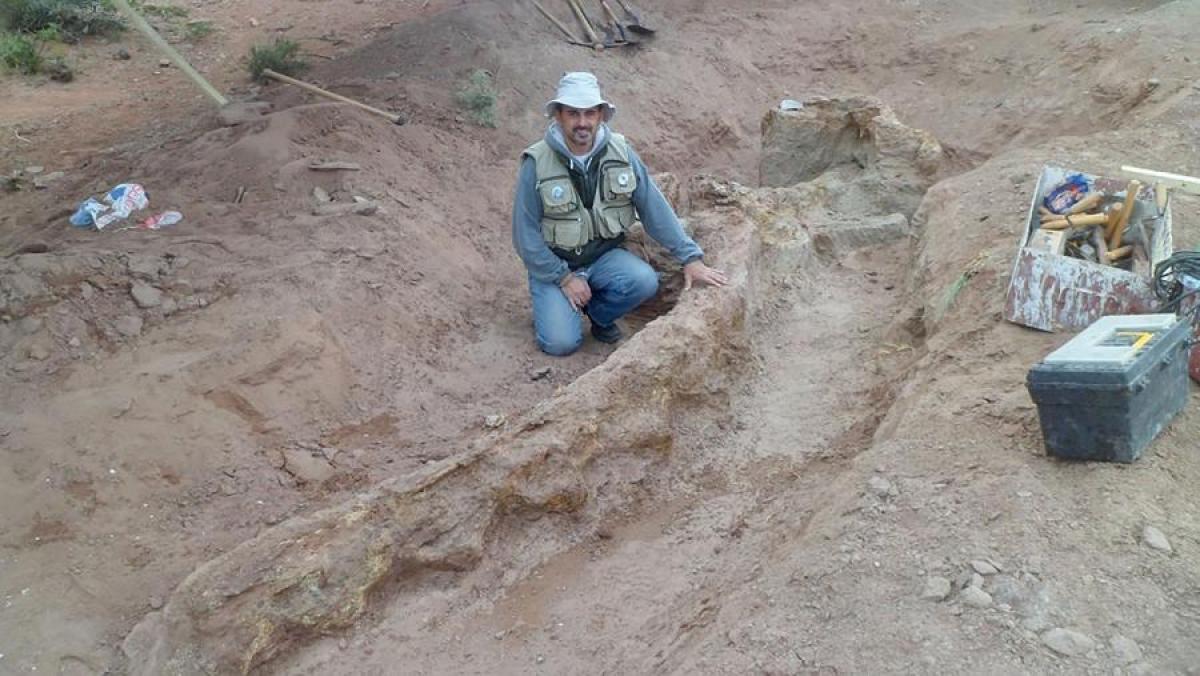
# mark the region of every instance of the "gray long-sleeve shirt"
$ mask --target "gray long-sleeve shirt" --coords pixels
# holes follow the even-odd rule
[[[568,263],[553,252],[543,238],[541,223],[543,212],[542,201],[536,189],[536,170],[534,160],[525,157],[520,168],[515,194],[512,221],[514,247],[534,279],[542,282],[556,283],[563,279],[570,270]],[[648,234],[667,249],[673,257],[682,264],[701,258],[704,252],[685,232],[675,213],[657,186],[652,180],[639,156],[630,148],[630,161],[638,182],[633,197],[635,209]],[[547,130],[545,138],[552,148],[569,162],[574,162],[555,123]],[[609,137],[606,125],[601,128],[593,154],[601,152]]]

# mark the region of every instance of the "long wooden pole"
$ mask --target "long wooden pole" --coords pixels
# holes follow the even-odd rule
[[[143,17],[130,6],[127,0],[112,0],[114,6],[127,16],[136,29],[142,33],[157,47],[188,77],[219,106],[224,106],[228,104],[228,100],[191,66],[189,62],[163,39],[159,33],[145,21]]]
[[[404,124],[405,120],[404,116],[382,110],[363,103],[282,74],[269,69],[263,69],[263,75],[273,79],[293,85],[310,92],[326,98],[351,105],[371,113],[388,119],[397,125]]]
[[[531,0],[532,4],[567,37],[568,41],[575,43],[579,42],[569,29],[538,2],[538,0]]]

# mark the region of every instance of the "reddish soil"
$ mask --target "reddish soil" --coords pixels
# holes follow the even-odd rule
[[[259,668],[280,673],[434,673],[848,673],[1200,673],[1200,519],[1193,405],[1135,466],[1065,464],[1046,459],[1022,376],[1031,364],[1069,336],[1036,334],[998,319],[1017,230],[1042,163],[1113,173],[1124,163],[1198,175],[1200,93],[1192,29],[1200,19],[1196,2],[864,2],[658,0],[643,7],[658,36],[639,50],[593,52],[565,44],[528,3],[372,0],[196,2],[188,18],[213,20],[218,31],[181,49],[231,98],[269,100],[276,111],[256,122],[222,128],[208,102],[134,33],[69,49],[80,75],[69,85],[6,76],[0,83],[0,173],[37,165],[66,175],[46,189],[3,194],[0,235],[0,673],[118,673],[132,669],[121,641],[197,567],[281,523],[459,454],[487,437],[486,416],[516,419],[607,360],[613,349],[590,342],[572,359],[546,358],[532,345],[525,275],[509,244],[508,213],[517,156],[544,126],[539,107],[564,69],[594,69],[619,109],[615,123],[652,167],[687,180],[703,173],[756,185],[762,114],[786,97],[872,95],[942,141],[949,169],[912,217],[912,238],[826,254],[756,289],[744,367],[730,371],[719,416],[706,404],[670,423],[674,447],[689,450],[648,482],[645,496],[597,534],[557,521],[533,544],[507,543],[473,573],[422,580],[415,595],[376,604],[355,629],[305,644]],[[408,116],[402,127],[282,86],[249,84],[241,60],[249,45],[278,34],[300,39],[314,57],[309,80]],[[186,220],[164,231],[71,229],[65,218],[82,198],[128,180],[146,185],[154,209],[179,208]],[[473,68],[495,74],[498,129],[476,127],[453,99]],[[957,592],[974,559],[1000,564],[984,585],[996,602],[986,610],[966,606]],[[1175,195],[1176,248],[1196,242],[1200,199]],[[314,215],[317,186],[341,203],[364,197],[379,205],[373,215]],[[1047,630],[1078,629],[1096,642],[1070,657],[1046,647]],[[929,575],[951,578],[957,590],[945,604],[919,598]],[[1152,551],[1140,541],[1146,524],[1166,532],[1174,552]],[[721,228],[721,210],[695,210],[701,233]],[[160,302],[140,308],[130,291],[145,284],[161,291]],[[970,265],[973,277],[948,308],[943,294]],[[353,161],[358,171],[311,171],[315,160]],[[110,58],[123,45],[133,59]]]

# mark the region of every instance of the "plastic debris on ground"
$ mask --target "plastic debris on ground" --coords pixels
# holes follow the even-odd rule
[[[182,221],[183,215],[177,211],[166,211],[146,219],[137,225],[137,228],[142,229],[157,230],[174,225]]]
[[[149,203],[148,197],[143,187],[137,184],[121,184],[116,186],[103,196],[103,202],[90,197],[78,206],[76,211],[70,218],[70,222],[77,227],[90,227],[100,230],[117,221],[127,218],[133,213],[147,207]]]

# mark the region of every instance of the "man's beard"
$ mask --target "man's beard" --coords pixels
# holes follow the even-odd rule
[[[594,136],[594,131],[592,128],[584,127],[578,127],[572,130],[572,139],[578,144],[585,144],[590,143]]]

